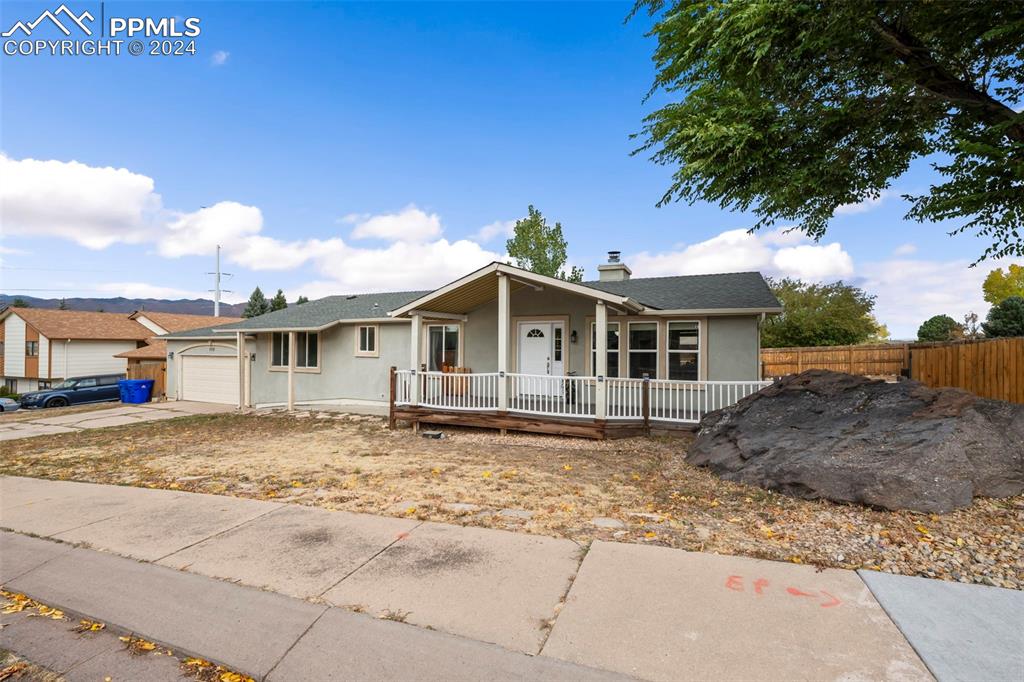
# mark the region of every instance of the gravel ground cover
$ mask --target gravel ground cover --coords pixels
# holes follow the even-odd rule
[[[209,415],[5,442],[0,458],[0,474],[183,490],[290,502],[331,509],[409,517],[564,537],[583,543],[596,539],[657,544],[691,550],[741,555],[831,567],[862,568],[1024,589],[1024,497],[977,500],[971,508],[942,515],[874,510],[860,506],[793,499],[758,488],[728,482],[682,461],[688,438],[641,438],[603,442],[455,428],[443,428],[444,439],[426,439],[406,429],[392,431],[377,417],[301,412],[294,415],[274,413]]]

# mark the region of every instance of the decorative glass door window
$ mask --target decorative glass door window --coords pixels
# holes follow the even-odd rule
[[[457,366],[459,359],[459,325],[429,325],[428,330],[428,371],[442,371],[444,366]]]
[[[629,364],[629,378],[642,378],[646,375],[651,378],[657,378],[658,332],[658,322],[630,322],[628,326],[629,334],[628,342]]]
[[[668,323],[668,379],[677,380],[695,381],[699,379],[699,323],[695,321],[677,321]]]

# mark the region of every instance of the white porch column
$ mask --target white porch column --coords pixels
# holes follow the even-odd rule
[[[607,391],[606,377],[607,373],[607,307],[603,301],[597,301],[596,306],[595,324],[596,330],[596,341],[595,345],[596,359],[595,373],[597,377],[595,393],[595,418],[599,420],[605,419],[607,403],[606,399]]]
[[[422,326],[423,319],[421,315],[415,314],[411,316],[410,333],[410,367],[414,373],[411,378],[410,391],[410,405],[415,406],[419,404],[421,380],[419,375],[420,367],[420,352],[422,344],[421,338],[423,325]]]
[[[508,389],[509,353],[510,325],[510,286],[509,279],[504,273],[497,273],[498,281],[498,324],[497,335],[498,361],[497,368],[499,373],[498,384],[498,411],[508,411]]]
[[[296,332],[288,332],[288,342],[289,348],[288,359],[287,382],[287,407],[288,411],[294,411],[295,396],[294,385],[294,377],[297,351]]]
[[[245,393],[246,371],[247,358],[245,348],[245,337],[243,332],[236,332],[236,346],[238,359],[239,387],[238,405],[239,409],[245,408]]]

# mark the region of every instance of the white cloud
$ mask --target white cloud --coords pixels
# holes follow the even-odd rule
[[[236,246],[247,238],[258,234],[262,229],[263,224],[262,213],[258,208],[231,201],[224,201],[209,207],[205,207],[191,213],[178,213],[173,220],[166,225],[166,231],[159,237],[158,248],[161,255],[169,257],[177,257],[189,255],[208,255],[214,253],[217,244],[227,247]]]
[[[211,292],[205,291],[193,291],[172,287],[160,286],[142,282],[108,282],[94,285],[93,289],[83,288],[83,291],[87,291],[105,294],[109,296],[121,296],[127,298],[185,299],[212,298]],[[222,301],[228,303],[237,303],[245,299],[237,294],[225,293],[222,297]]]
[[[626,260],[637,277],[748,271],[756,270],[770,276],[789,276],[819,281],[847,277],[853,273],[853,261],[838,242],[823,245],[809,242],[807,237],[795,231],[776,230],[763,233],[750,233],[745,229],[725,231],[710,239],[667,252],[652,254],[645,252],[629,256]]]
[[[26,250],[3,246],[1,243],[0,246],[0,255],[24,255],[30,252],[24,251]]]
[[[854,204],[848,204],[840,206],[834,210],[835,215],[846,215],[864,213],[876,209],[888,198],[896,195],[892,192],[888,191],[883,191],[876,197],[870,197]]]
[[[352,215],[345,217],[357,225],[350,236],[354,239],[367,239],[374,238],[388,241],[423,242],[440,236],[442,231],[440,217],[436,214],[428,214],[411,204],[398,213],[374,215],[362,220]]]
[[[983,320],[990,306],[983,298],[982,283],[989,272],[997,267],[1024,262],[1011,259],[987,262],[971,269],[969,260],[939,261],[907,259],[891,259],[865,264],[859,268],[859,276],[855,283],[876,296],[876,317],[887,325],[895,338],[915,338],[917,329],[922,322],[937,314],[947,314],[959,322],[967,312],[975,312]]]
[[[914,254],[917,250],[917,246],[912,243],[906,243],[897,247],[893,252],[893,256],[906,256]]]
[[[218,50],[212,54],[210,62],[212,66],[223,66],[228,60],[230,56],[230,52],[222,50]]]
[[[102,249],[118,242],[139,243],[153,237],[155,218],[161,206],[160,196],[154,192],[154,180],[123,168],[93,167],[78,162],[46,161],[31,159],[14,160],[0,153],[0,231],[7,235],[52,236],[68,239],[90,249]]]
[[[486,243],[500,236],[501,237],[509,238],[513,236],[516,220],[508,220],[506,221],[496,221],[482,227],[470,238],[481,243]]]

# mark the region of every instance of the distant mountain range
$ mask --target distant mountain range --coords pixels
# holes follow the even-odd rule
[[[132,299],[121,297],[113,298],[64,298],[67,309],[82,311],[99,311],[117,313],[129,313],[139,310],[174,313],[205,315],[213,315],[213,301],[206,299],[183,299],[173,300],[148,298],[144,299]],[[0,294],[0,308],[8,306],[17,298],[24,300],[32,308],[59,309],[61,299],[38,298],[29,296]],[[221,302],[220,315],[240,317],[245,307],[245,303],[229,304]]]

